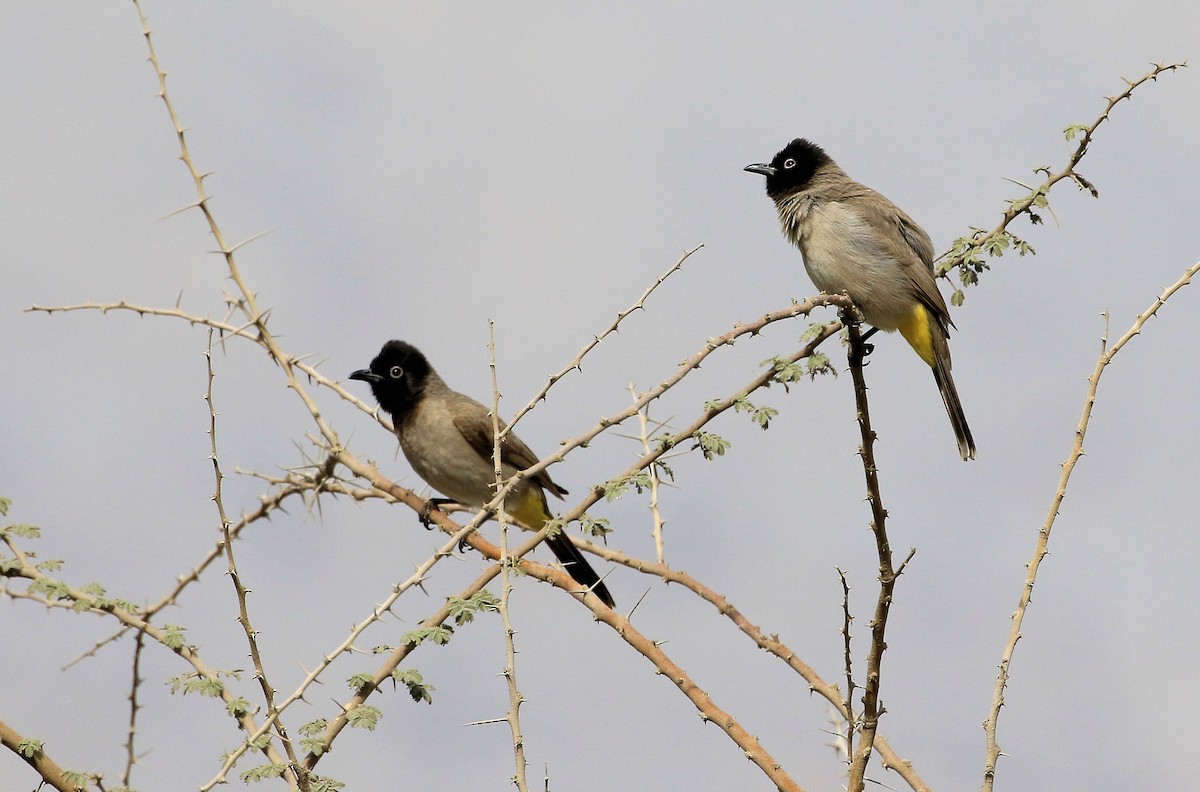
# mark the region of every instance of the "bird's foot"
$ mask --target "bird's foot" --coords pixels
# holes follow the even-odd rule
[[[426,501],[419,514],[419,519],[422,525],[428,530],[432,530],[434,526],[431,519],[431,513],[435,508],[440,509],[444,506],[456,503],[454,500],[442,498],[431,498]]]
[[[877,332],[879,328],[872,328],[859,336],[856,343],[852,343],[848,354],[850,367],[861,368],[867,365],[865,358],[872,354],[875,348],[874,344],[867,343],[867,339]]]

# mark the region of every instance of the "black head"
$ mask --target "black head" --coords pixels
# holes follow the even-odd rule
[[[766,191],[770,197],[777,198],[804,189],[819,169],[833,161],[821,147],[805,139],[797,138],[776,154],[770,164],[754,164],[747,166],[744,170],[766,176]]]
[[[413,409],[421,397],[428,379],[433,370],[424,355],[412,345],[400,340],[391,340],[386,343],[367,369],[355,370],[349,378],[368,382],[375,397],[382,409],[391,415],[398,423]]]

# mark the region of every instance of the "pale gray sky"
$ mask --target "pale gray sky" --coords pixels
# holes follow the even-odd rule
[[[452,387],[486,399],[488,318],[494,319],[505,413],[510,415],[688,247],[706,245],[520,427],[520,435],[541,454],[627,404],[626,383],[651,387],[710,337],[815,291],[782,235],[759,177],[741,172],[801,134],[818,142],[853,176],[888,195],[927,228],[940,251],[973,226],[991,227],[1034,167],[1066,162],[1065,126],[1093,121],[1109,96],[1156,61],[1195,58],[1200,14],[1196,3],[608,4],[146,3],[175,104],[229,241],[271,232],[238,252],[240,264],[289,352],[323,358],[325,374],[343,379],[394,336],[418,344]],[[15,500],[8,520],[40,524],[39,556],[66,560],[62,577],[138,601],[156,601],[218,538],[208,446],[203,332],[169,319],[23,313],[29,305],[125,300],[221,315],[225,271],[198,211],[163,217],[194,199],[130,3],[10,2],[0,8],[6,281],[0,300],[0,371],[4,373],[0,494]],[[1199,256],[1200,82],[1190,68],[1143,88],[1104,125],[1080,170],[1100,188],[1099,201],[1061,185],[1043,227],[1014,224],[1039,255],[1001,258],[955,314],[955,375],[980,457],[961,464],[931,376],[898,337],[880,337],[868,373],[893,547],[918,551],[898,586],[884,668],[884,733],[934,789],[973,789],[983,776],[983,721],[1027,561],[1068,453],[1109,310],[1116,336]],[[1001,723],[999,789],[1177,789],[1192,786],[1200,611],[1195,483],[1197,287],[1180,292],[1106,373],[1083,459],[1063,507],[1018,650]],[[841,678],[839,565],[852,579],[857,651],[865,652],[876,574],[848,375],[758,396],[781,413],[768,433],[731,414],[711,427],[733,443],[720,460],[676,459],[677,487],[664,495],[668,561],[705,581],[827,677]],[[531,777],[548,767],[555,790],[769,789],[770,782],[645,661],[563,594],[523,579],[513,600]],[[326,501],[320,520],[297,508],[251,530],[237,548],[274,685],[286,692],[436,546],[407,509]],[[343,734],[318,771],[359,788],[507,789],[513,766],[506,727],[463,725],[505,713],[500,620],[490,617],[411,659],[436,689],[432,708],[388,692],[378,731]],[[827,743],[826,704],[697,598],[617,568],[607,580],[624,611],[648,591],[634,618],[808,789],[838,790],[842,771]],[[45,742],[58,762],[117,780],[123,762],[131,640],[64,672],[61,667],[114,630],[111,622],[5,600],[0,720]],[[233,342],[216,360],[221,458],[226,473],[297,465],[312,421],[256,346]],[[215,700],[169,696],[164,681],[188,668],[156,647],[145,657],[137,789],[188,789],[208,781],[240,736]],[[803,323],[788,323],[721,352],[655,410],[682,423],[750,379],[762,359],[796,350]],[[229,580],[215,569],[168,615],[218,668],[248,667]],[[482,569],[473,555],[444,565],[362,644],[392,643]],[[320,406],[355,453],[375,459],[399,482],[419,487],[391,436],[329,393]],[[554,468],[554,476],[577,495],[629,464],[635,445],[613,434]],[[612,520],[615,547],[652,557],[646,500],[634,496],[592,510]],[[343,657],[292,724],[334,715],[350,674],[375,669],[375,657]],[[32,772],[9,753],[0,754],[1,790],[33,788]],[[253,508],[262,486],[231,475],[224,495],[231,511]],[[903,782],[876,767],[871,776],[898,789]]]

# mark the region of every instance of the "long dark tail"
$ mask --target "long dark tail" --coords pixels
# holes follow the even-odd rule
[[[609,607],[613,608],[615,603],[610,593],[600,577],[581,552],[564,532],[559,533],[546,539],[546,543],[571,577],[582,586],[587,587]]]
[[[939,337],[935,332],[933,342],[935,364],[932,368],[935,380],[957,439],[959,450],[963,460],[975,459],[976,447],[965,417],[962,407],[951,373],[951,364],[948,344],[944,336]]]

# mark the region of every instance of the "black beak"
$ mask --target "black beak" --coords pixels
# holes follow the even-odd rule
[[[776,173],[776,169],[768,164],[761,163],[757,164],[752,164],[745,167],[744,171],[763,175],[768,177],[772,176]]]
[[[377,383],[382,382],[383,377],[373,372],[369,369],[362,369],[352,372],[349,376],[350,379],[365,381],[369,383]]]

